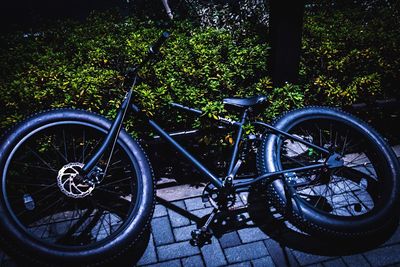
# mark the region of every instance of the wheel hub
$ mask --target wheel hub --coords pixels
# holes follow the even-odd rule
[[[84,164],[75,162],[76,163],[70,163],[65,165],[59,170],[57,178],[57,183],[61,191],[66,195],[73,198],[83,198],[87,196],[92,192],[95,187],[94,183],[89,183],[79,174]]]

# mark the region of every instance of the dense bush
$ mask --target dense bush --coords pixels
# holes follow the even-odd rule
[[[316,5],[307,6],[304,25],[300,85],[287,85],[282,88],[272,88],[268,73],[268,43],[264,37],[251,30],[234,29],[241,35],[234,35],[228,28],[201,27],[186,21],[179,22],[157,61],[143,70],[142,75],[146,81],[135,89],[135,98],[150,115],[163,117],[170,128],[191,127],[200,123],[166,107],[169,101],[173,101],[202,109],[210,118],[225,111],[220,101],[227,96],[248,96],[256,94],[269,94],[270,106],[263,115],[263,119],[270,119],[284,110],[308,104],[346,105],[357,102],[373,101],[378,98],[399,97],[397,86],[400,81],[400,27],[398,18],[389,6],[380,6],[372,10],[356,4],[345,8],[325,8]],[[155,22],[135,19],[124,19],[108,13],[101,15],[91,15],[85,23],[61,22],[31,33],[15,33],[0,37],[0,132],[27,115],[42,109],[57,107],[76,107],[93,110],[109,117],[113,116],[123,94],[124,69],[141,61],[149,46],[163,30]],[[126,124],[130,127],[136,122],[131,120]],[[245,22],[239,27],[250,27]]]
[[[112,117],[124,93],[123,76],[125,68],[140,62],[152,41],[156,39],[162,31],[152,22],[140,22],[134,19],[121,19],[109,14],[91,16],[85,24],[64,22],[42,31],[32,34],[19,33],[2,37],[4,44],[0,51],[1,73],[0,80],[1,130],[20,120],[26,115],[42,109],[67,106],[89,109]],[[136,99],[150,115],[158,114],[171,119],[170,125],[182,122],[184,117],[173,118],[166,104],[172,100],[202,109],[211,117],[223,110],[220,101],[225,96],[241,96],[265,93],[272,90],[266,71],[268,46],[253,36],[236,40],[226,31],[212,28],[203,28],[195,27],[187,22],[180,22],[165,46],[158,60],[144,68],[141,74],[145,81],[134,90]]]
[[[340,8],[327,8],[319,7],[307,10],[304,25],[301,77],[305,88],[307,101],[313,103],[321,103],[341,106],[358,102],[372,102],[377,99],[393,97],[399,97],[398,85],[400,80],[400,22],[396,13],[396,8],[387,4],[383,6],[376,6],[370,9],[366,6],[352,3]]]

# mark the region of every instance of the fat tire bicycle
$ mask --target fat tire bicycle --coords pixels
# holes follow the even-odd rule
[[[129,72],[129,78],[132,82],[113,121],[89,111],[73,109],[57,109],[40,112],[24,120],[6,133],[0,146],[1,187],[0,192],[0,242],[6,251],[19,256],[24,260],[39,264],[69,266],[76,265],[99,265],[127,255],[142,241],[144,232],[148,229],[155,203],[154,176],[147,156],[137,140],[133,139],[123,128],[123,122],[130,111],[138,116],[179,153],[209,181],[204,193],[214,208],[203,225],[192,233],[192,245],[202,245],[211,238],[210,226],[215,218],[229,214],[237,193],[250,190],[252,186],[265,191],[272,205],[290,221],[305,232],[336,238],[349,238],[364,237],[377,232],[389,221],[396,216],[398,205],[400,169],[398,160],[388,143],[370,126],[354,116],[334,108],[313,106],[293,110],[283,114],[271,124],[253,120],[255,114],[266,107],[267,95],[244,98],[225,98],[222,103],[241,112],[240,120],[234,121],[220,116],[217,122],[236,129],[236,134],[226,175],[219,177],[207,168],[134,103],[134,88],[138,81],[138,74],[142,66],[152,61],[169,34],[165,31],[158,40],[151,46],[145,60]],[[241,179],[237,174],[243,161],[239,154],[244,144],[252,139],[244,137],[243,128],[244,123],[251,123],[263,133],[259,138],[262,143],[256,148],[257,176]],[[202,111],[172,102],[173,107],[202,116]]]

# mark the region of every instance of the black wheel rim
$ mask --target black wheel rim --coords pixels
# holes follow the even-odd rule
[[[377,210],[381,204],[382,197],[385,193],[383,184],[385,184],[384,173],[377,148],[365,134],[361,134],[357,129],[339,121],[324,118],[310,120],[301,122],[294,126],[289,132],[317,145],[339,154],[345,162],[343,166],[328,172],[321,170],[309,172],[285,174],[295,178],[296,182],[293,186],[296,192],[296,197],[302,202],[321,212],[340,217],[348,217],[363,216]],[[281,169],[286,169],[314,164],[325,161],[327,156],[301,143],[283,138],[279,140],[280,146],[279,156]]]
[[[6,205],[11,216],[28,235],[46,245],[73,249],[77,247],[81,249],[97,246],[111,240],[124,229],[137,209],[139,183],[136,162],[124,144],[118,141],[112,156],[107,173],[102,182],[87,196],[83,198],[74,198],[63,193],[57,183],[57,173],[64,165],[72,162],[84,164],[96,150],[105,136],[104,130],[86,123],[70,121],[72,122],[60,122],[44,126],[32,132],[21,140],[12,151],[5,165],[2,184]],[[108,160],[109,151],[101,159],[98,166],[104,170]]]

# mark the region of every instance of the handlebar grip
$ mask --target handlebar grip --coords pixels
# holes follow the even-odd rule
[[[163,32],[154,45],[151,46],[149,50],[151,51],[149,52],[156,54],[158,53],[160,48],[165,41],[169,38],[170,34],[169,32]]]

